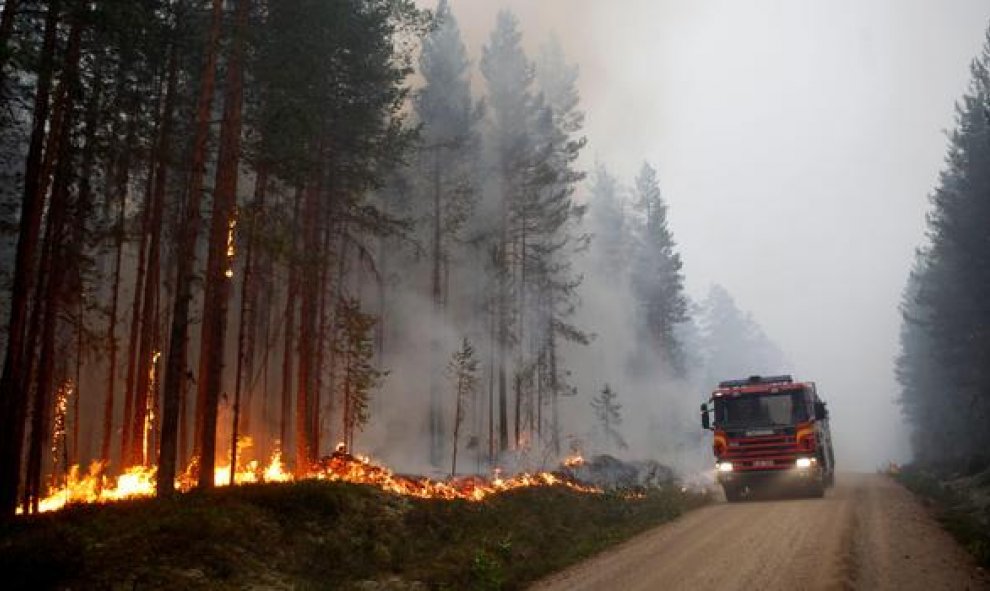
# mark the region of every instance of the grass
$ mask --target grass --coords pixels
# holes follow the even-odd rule
[[[926,469],[916,466],[906,466],[895,477],[906,487],[924,500],[934,511],[935,517],[952,536],[975,557],[978,563],[985,568],[990,568],[990,509],[982,508],[972,501],[972,494],[982,492],[983,495],[990,493],[990,479],[986,475],[970,479],[963,485],[950,485],[945,475],[936,470]]]
[[[560,487],[523,489],[497,495],[481,503],[416,499],[388,494],[366,486],[306,481],[292,484],[252,485],[184,495],[169,501],[146,499],[112,505],[71,507],[59,513],[17,519],[0,526],[0,567],[6,588],[78,588],[239,589],[244,587],[322,589],[515,589],[707,502],[706,496],[672,490],[655,491],[636,499],[614,494],[583,494]]]

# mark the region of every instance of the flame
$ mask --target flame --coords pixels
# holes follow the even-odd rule
[[[563,461],[563,465],[568,468],[575,468],[583,465],[586,461],[580,453],[576,453],[568,457]]]
[[[137,466],[129,468],[122,474],[115,478],[104,474],[105,464],[97,460],[91,464],[87,472],[81,475],[79,465],[71,466],[66,476],[65,482],[58,488],[51,488],[48,495],[39,501],[39,512],[46,512],[60,509],[69,504],[113,502],[124,499],[151,496],[155,493],[155,478],[156,468],[152,467]]]
[[[370,485],[390,493],[421,498],[480,501],[491,495],[520,488],[544,486],[563,486],[583,493],[600,493],[601,489],[580,484],[562,474],[550,472],[522,473],[504,479],[500,469],[495,468],[491,480],[476,475],[439,481],[419,476],[400,475],[364,456],[350,454],[342,442],[329,457],[325,457],[302,478],[297,478],[283,465],[281,452],[277,447],[266,465],[262,466],[254,459],[238,466],[235,475],[235,484],[283,482],[312,479]],[[125,499],[154,496],[156,488],[156,467],[133,466],[116,478],[105,474],[105,464],[94,461],[87,473],[81,474],[78,466],[72,466],[63,485],[49,489],[48,494],[39,504],[39,512],[59,510],[69,504],[86,503],[105,503]],[[195,487],[195,461],[191,467],[176,478],[175,489],[185,492]],[[217,487],[229,485],[231,467],[228,462],[215,468],[214,483]],[[247,448],[251,446],[251,439],[247,437],[237,446]]]
[[[232,216],[229,221],[228,225],[227,244],[226,252],[227,266],[225,273],[226,278],[232,278],[234,274],[233,268],[236,251],[235,232],[237,221],[236,217]]]
[[[60,461],[59,450],[66,451],[64,447],[66,445],[68,401],[75,392],[75,387],[74,383],[70,378],[62,382],[56,390],[55,399],[55,409],[51,441],[51,452],[53,472],[58,473]]]
[[[155,398],[154,394],[157,387],[156,381],[157,377],[157,363],[161,356],[161,351],[159,350],[154,352],[149,369],[148,391],[145,397],[145,407],[142,444],[142,452],[143,462],[146,466],[151,463],[151,443],[150,439],[154,429],[155,415]]]

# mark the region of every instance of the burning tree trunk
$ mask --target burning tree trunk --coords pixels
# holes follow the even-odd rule
[[[145,200],[142,215],[142,229],[137,256],[137,264],[132,301],[132,309],[127,352],[127,367],[125,379],[125,393],[121,436],[120,457],[122,465],[126,465],[130,457],[131,418],[132,418],[137,378],[137,368],[140,337],[142,302],[146,272],[146,256],[148,237],[151,231],[150,227],[151,213],[153,207],[156,164],[156,157],[153,152],[148,163],[148,180],[145,192]],[[160,124],[158,133],[161,134]]]
[[[228,60],[225,87],[224,111],[220,140],[209,242],[200,353],[200,367],[197,399],[203,399],[203,418],[199,445],[203,458],[215,456],[218,401],[221,384],[227,324],[227,315],[233,271],[235,215],[241,129],[243,86],[243,55],[250,0],[238,0],[236,11],[236,26]],[[231,484],[236,470],[236,425],[232,445]],[[207,486],[203,478],[213,481],[211,461],[209,473],[200,473],[200,487]],[[235,416],[239,410],[239,398],[235,402]]]
[[[179,407],[186,360],[186,347],[192,284],[194,277],[195,248],[198,235],[210,116],[214,91],[217,55],[222,21],[222,0],[213,0],[211,18],[196,113],[195,133],[190,158],[189,186],[186,194],[185,219],[178,238],[176,284],[168,359],[165,372],[162,440],[157,483],[158,496],[169,496],[174,493],[173,482],[175,474],[176,439]],[[213,487],[214,457],[200,451],[199,487]],[[197,404],[197,421],[201,426],[203,409]],[[202,437],[197,428],[196,439],[201,441]]]
[[[41,333],[41,348],[32,409],[31,432],[24,496],[25,510],[37,511],[41,493],[43,450],[47,448],[54,376],[56,330],[59,320],[60,303],[67,266],[62,264],[70,203],[71,148],[70,144],[74,93],[78,77],[77,68],[80,55],[81,23],[77,16],[73,22],[59,94],[56,121],[49,138],[48,152],[55,155],[56,166],[48,224],[46,229],[36,303],[44,320]]]
[[[148,250],[144,259],[144,278],[140,300],[141,306],[136,358],[133,363],[135,372],[131,414],[125,427],[130,428],[126,453],[122,458],[123,465],[146,465],[151,462],[152,451],[145,452],[145,443],[149,402],[154,396],[151,379],[156,356],[156,345],[158,331],[157,318],[161,269],[161,241],[171,130],[177,80],[177,51],[173,46],[169,59],[169,70],[164,99],[165,107],[159,133],[152,188],[146,214]],[[139,298],[135,293],[135,307]]]
[[[37,247],[46,195],[40,191],[42,155],[49,110],[49,101],[60,8],[60,0],[51,0],[48,5],[36,87],[35,101],[31,135],[25,167],[24,190],[21,207],[17,247],[10,304],[7,347],[2,375],[0,379],[0,424],[5,426],[0,432],[0,515],[12,515],[16,507],[28,394],[26,376],[24,369],[27,352],[25,348],[25,330],[28,317],[29,295],[35,276]]]
[[[171,119],[176,88],[176,79],[171,74],[177,67],[174,47],[169,58],[167,80],[159,80],[154,111],[157,119],[155,132],[154,149],[149,150],[147,166],[148,170],[142,215],[141,234],[137,256],[137,262],[132,301],[132,310],[127,351],[127,367],[125,381],[124,403],[121,436],[120,459],[122,465],[126,466],[132,458],[131,445],[132,424],[139,371],[144,371],[143,367],[139,368],[142,316],[148,258],[148,244],[152,229],[153,212],[158,192],[163,191],[167,168],[167,147],[170,140]],[[165,112],[161,111],[164,102]]]
[[[257,300],[257,290],[254,277],[256,262],[256,235],[259,217],[264,206],[267,182],[267,170],[263,164],[257,174],[254,200],[246,217],[246,241],[238,327],[234,398],[234,410],[232,420],[231,452],[232,466],[236,464],[236,451],[239,434],[250,432],[251,427],[255,349],[257,330],[256,314]]]

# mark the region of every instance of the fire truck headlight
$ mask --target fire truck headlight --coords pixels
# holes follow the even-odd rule
[[[813,463],[813,458],[798,458],[796,461],[796,468],[810,468]]]
[[[733,471],[733,466],[731,462],[721,462],[716,465],[718,471],[723,472],[729,472]]]

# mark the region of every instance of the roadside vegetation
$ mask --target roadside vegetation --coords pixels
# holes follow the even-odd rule
[[[559,487],[539,487],[501,494],[483,502],[429,500],[396,496],[365,486],[314,481],[287,484],[252,485],[187,494],[171,500],[142,499],[111,505],[75,506],[59,513],[19,518],[0,526],[0,572],[4,572],[5,588],[79,588],[228,589],[252,587],[334,589],[515,589],[708,502],[708,496],[669,487],[634,496],[624,493],[586,494]]]
[[[990,569],[990,465],[978,466],[974,465],[950,468],[946,466],[936,469],[911,465],[903,468],[894,475],[896,479],[921,498],[945,529],[957,539],[963,547],[973,555],[982,567]]]

